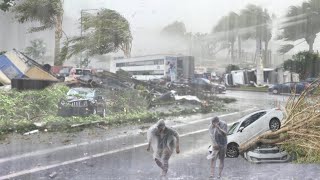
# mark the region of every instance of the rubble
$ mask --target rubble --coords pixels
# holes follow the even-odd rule
[[[57,172],[53,172],[48,176],[52,179],[54,178],[59,174]]]
[[[24,135],[29,135],[34,134],[39,132],[39,130],[35,130],[28,132],[24,133]]]

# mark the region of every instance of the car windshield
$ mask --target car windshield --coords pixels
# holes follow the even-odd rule
[[[208,79],[202,78],[201,79],[201,80],[208,84],[210,84],[210,81]]]
[[[85,98],[93,98],[94,96],[94,91],[85,89],[71,89],[67,94],[67,96],[79,96]]]
[[[237,127],[238,127],[239,123],[240,122],[237,122],[233,124],[229,129],[227,134],[230,135],[231,135],[235,132]]]

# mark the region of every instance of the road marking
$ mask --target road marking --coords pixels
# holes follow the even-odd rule
[[[212,118],[211,116],[210,118],[206,118],[194,121],[189,122],[185,122],[185,123],[173,126],[171,127],[175,128],[188,125],[193,124],[195,124],[201,122],[207,121],[209,122]],[[221,118],[234,115],[240,113],[242,113],[255,110],[258,108],[256,107],[252,108],[239,112],[237,112],[221,115],[217,117]],[[209,126],[209,123],[208,124]]]
[[[0,177],[0,180],[4,179],[8,179],[24,175],[33,173],[50,169],[57,167],[71,164],[91,159],[117,153],[128,150],[137,148],[142,147],[147,145],[147,143],[141,143],[139,144],[133,145],[102,153],[100,153],[93,155],[76,159],[63,162],[51,165],[33,168],[34,169],[20,171],[18,172],[3,176]],[[33,156],[41,155],[57,151],[76,147],[104,141],[106,141],[119,138],[129,136],[127,135],[120,135],[120,136],[113,138],[109,138],[105,140],[96,140],[92,142],[86,142],[79,144],[70,145],[58,147],[56,148],[39,151],[31,153],[28,153],[8,158],[0,159],[0,163]],[[203,129],[187,133],[180,135],[180,137],[183,137],[201,133],[208,131],[208,128],[204,129]],[[210,120],[210,118],[205,118],[205,119],[189,122],[188,124],[184,124],[184,126],[191,124],[193,124],[204,121]],[[218,116],[219,117],[223,117],[230,116],[241,112],[234,112],[234,113],[227,114]],[[252,108],[244,111],[240,111],[243,112],[250,111],[255,109],[257,108]],[[177,126],[172,126],[175,127],[179,127],[182,125],[175,125]],[[233,124],[228,124],[228,126],[232,125]]]
[[[133,149],[139,148],[145,146],[147,146],[147,143],[142,143],[134,145],[133,145],[122,148],[115,150],[107,151],[109,152],[100,153],[93,155],[76,159],[63,162],[46,166],[37,167],[32,169],[20,171],[18,172],[3,176],[0,177],[0,180],[3,180],[18,177],[24,175],[38,172],[54,168],[80,162],[100,157],[117,153],[128,150]],[[205,132],[209,130],[207,129],[203,129],[201,130],[200,130],[180,135],[180,137],[183,137],[192,135]]]
[[[42,150],[32,152],[23,154],[0,159],[0,164],[6,162],[15,160],[29,157],[38,156],[55,152],[67,149],[76,148],[76,147],[89,145],[97,143],[102,142],[123,138],[128,136],[130,135],[121,135],[114,137],[105,139],[103,140],[95,140],[87,142],[83,142],[78,144],[72,144],[58,147]],[[191,124],[195,124],[201,122],[208,121],[212,118],[204,118],[206,119],[202,119],[185,123],[173,126],[172,127],[174,128],[186,126]],[[226,114],[218,116],[219,117],[221,118],[245,112],[250,111],[257,109],[256,107],[248,109],[247,109],[243,111]]]

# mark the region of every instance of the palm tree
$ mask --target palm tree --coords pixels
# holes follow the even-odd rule
[[[83,31],[84,32],[83,36],[79,36],[71,37],[71,39],[66,41],[63,49],[61,54],[65,56],[63,60],[68,59],[77,54],[85,53],[87,57],[91,57],[97,55],[103,55],[112,52],[117,52],[120,48],[126,57],[130,57],[131,52],[132,38],[130,27],[128,20],[116,11],[108,9],[101,9],[96,15],[88,14],[84,14],[82,19]]]
[[[267,10],[255,5],[250,4],[244,9],[241,12],[240,20],[241,22],[240,24],[244,27],[241,33],[241,36],[245,39],[255,39],[256,41],[256,52],[261,53],[262,47],[262,43],[263,41],[265,46],[264,48],[265,52],[264,57],[264,63],[265,65],[268,57],[267,54],[269,41],[271,40],[272,36],[272,29],[271,24],[272,22],[271,17]]]
[[[54,60],[54,65],[62,65],[59,60],[60,48],[60,41],[62,37],[63,29],[62,31],[63,12],[64,14],[63,7],[63,0],[25,0],[19,3],[14,7],[13,12],[16,13],[16,18],[20,23],[31,22],[39,22],[40,26],[31,28],[29,32],[36,32],[45,30],[50,29],[55,29],[55,37]]]
[[[313,52],[313,46],[316,36],[320,31],[320,0],[310,0],[303,3],[299,6],[291,6],[288,11],[286,15],[286,19],[283,23],[280,29],[282,32],[278,39],[286,41],[296,41],[302,39],[306,41],[309,46],[309,52]],[[284,54],[288,52],[295,46],[291,44],[286,44],[278,51]]]
[[[214,28],[213,27],[212,33],[216,35],[220,41],[225,41],[229,43],[230,45],[229,50],[231,55],[231,59],[233,63],[235,60],[234,49],[234,45],[236,41],[238,36],[239,20],[239,15],[233,12],[230,12],[228,16],[226,16],[222,17]]]

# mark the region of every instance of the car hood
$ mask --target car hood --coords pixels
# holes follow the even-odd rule
[[[220,84],[212,83],[210,84],[216,86],[223,88],[225,88],[225,86]]]
[[[90,98],[80,97],[68,96],[67,99],[68,102],[78,101],[89,100],[94,100]]]

